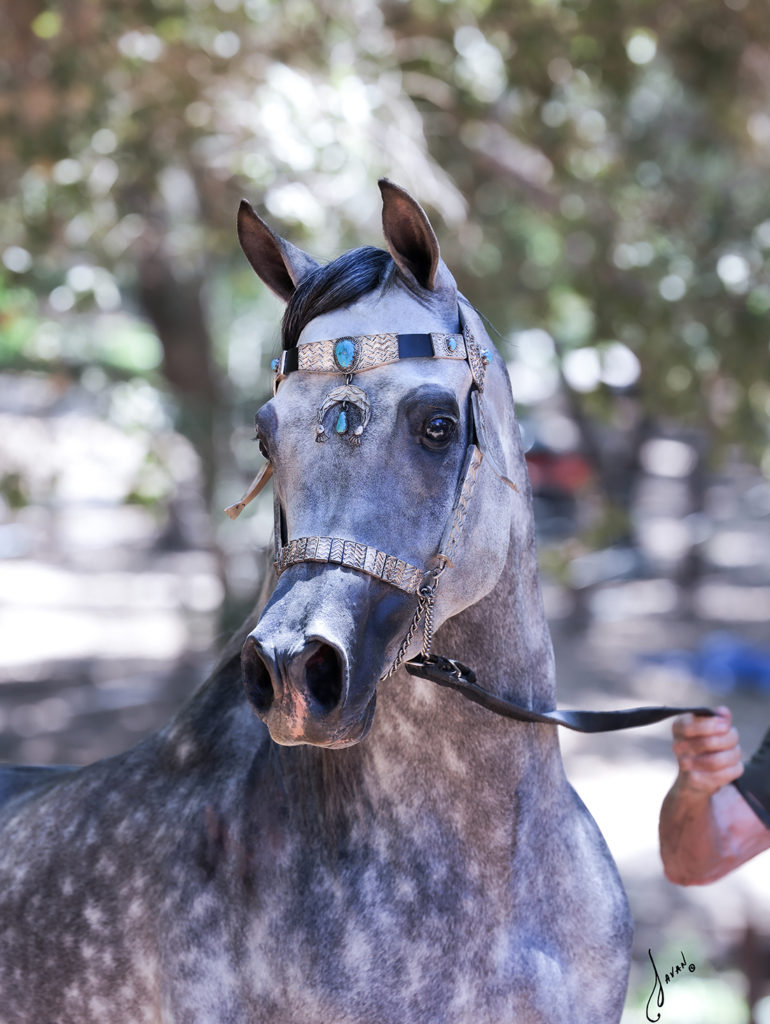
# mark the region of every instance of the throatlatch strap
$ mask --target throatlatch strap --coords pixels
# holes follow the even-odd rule
[[[559,725],[574,731],[589,733],[616,731],[655,723],[677,715],[689,712],[701,716],[713,717],[716,712],[706,707],[682,707],[658,706],[606,711],[560,710],[537,712],[496,696],[478,684],[474,672],[460,663],[448,658],[433,657],[425,661],[421,656],[405,663],[406,670],[412,675],[430,680],[438,685],[455,690],[473,702],[504,717],[525,722]]]

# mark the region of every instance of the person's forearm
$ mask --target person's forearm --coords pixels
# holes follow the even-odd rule
[[[680,776],[663,801],[660,818],[660,847],[666,878],[680,885],[705,884],[717,880],[768,846],[770,831],[765,829],[734,787],[727,784],[712,795],[691,789]]]
[[[664,799],[660,815],[660,849],[666,878],[679,885],[705,884],[720,876],[722,850],[712,805],[712,796],[689,788],[680,775]]]

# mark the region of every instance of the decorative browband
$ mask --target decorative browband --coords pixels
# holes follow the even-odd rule
[[[408,358],[444,358],[467,360],[468,356],[463,334],[450,334],[437,332],[418,334],[383,333],[368,335],[350,336],[315,342],[304,343],[283,352],[279,358],[273,360],[272,367],[278,381],[292,371],[303,371],[353,374]]]
[[[458,315],[462,333],[433,332],[429,333],[380,332],[376,334],[349,336],[301,344],[285,351],[270,364],[274,373],[273,394],[289,373],[296,371],[344,374],[344,382],[327,393],[316,412],[315,441],[323,443],[329,439],[331,429],[339,437],[345,436],[351,445],[358,446],[371,418],[371,402],[367,392],[352,382],[354,374],[404,359],[417,358],[442,358],[466,362],[470,369],[474,386],[471,395],[474,418],[478,421],[479,429],[483,428],[478,400],[484,389],[486,370],[493,357],[491,351],[481,349],[475,339],[460,304]],[[243,509],[263,488],[273,472],[269,463],[259,473],[242,499],[224,511],[234,520]],[[499,476],[515,490],[515,485],[495,469]],[[333,409],[336,415],[333,428],[328,415]],[[329,561],[329,558],[313,558],[318,561]]]
[[[361,571],[390,584],[410,594],[416,594],[425,572],[409,563],[370,546],[353,541],[337,538],[312,536],[295,539],[279,549],[274,563],[277,576],[281,575],[286,569],[295,564],[308,561],[333,564]]]

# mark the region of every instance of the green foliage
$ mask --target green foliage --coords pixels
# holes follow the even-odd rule
[[[441,248],[467,294],[507,333],[537,325],[551,333],[560,360],[573,350],[622,344],[640,359],[638,398],[648,415],[696,423],[717,441],[739,441],[760,459],[767,448],[769,362],[770,122],[766,109],[770,28],[763,5],[694,0],[674,5],[614,3],[605,0],[422,0],[414,2],[271,0],[156,0],[127,5],[52,2],[43,10],[12,0],[7,9],[7,54],[0,66],[0,254],[7,270],[0,289],[0,355],[5,363],[24,357],[93,360],[129,373],[153,372],[160,350],[147,329],[127,325],[150,317],[142,291],[151,261],[162,260],[176,281],[205,291],[216,362],[235,401],[250,401],[274,349],[277,308],[253,281],[236,251],[233,223],[238,196],[246,193],[291,238],[325,258],[362,239],[378,241],[376,177],[384,173],[407,186],[444,219]],[[618,390],[599,380],[576,401],[611,423]],[[165,331],[155,322],[157,339],[167,351]],[[72,329],[85,314],[89,327]],[[237,355],[226,353],[232,334]]]
[[[17,286],[0,275],[0,362],[6,365],[18,358],[23,352],[25,344],[37,322],[37,311],[34,293],[29,288]]]

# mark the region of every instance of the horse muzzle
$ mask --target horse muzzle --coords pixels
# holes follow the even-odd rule
[[[283,745],[307,744],[337,748],[355,744],[366,736],[373,720],[376,698],[376,688],[365,701],[349,699],[349,665],[343,650],[335,643],[319,637],[312,637],[297,649],[278,649],[270,644],[258,628],[244,642],[241,657],[243,681],[249,701],[258,715],[267,726],[274,741]]]

